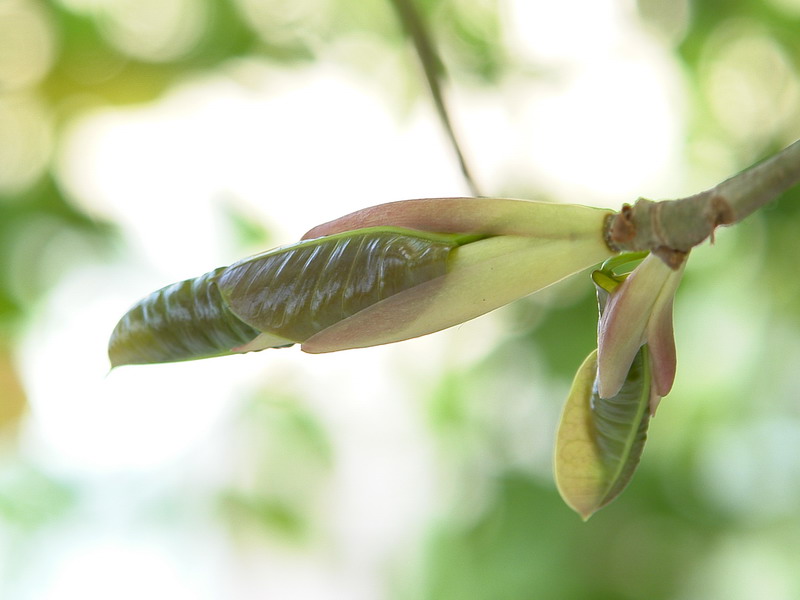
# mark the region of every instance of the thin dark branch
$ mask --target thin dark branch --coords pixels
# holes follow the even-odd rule
[[[460,145],[449,115],[441,84],[446,78],[446,70],[439,56],[425,22],[414,4],[413,0],[390,0],[405,30],[412,40],[423,69],[440,120],[446,132],[457,158],[463,175],[473,195],[477,196],[481,195],[475,180],[472,174]]]

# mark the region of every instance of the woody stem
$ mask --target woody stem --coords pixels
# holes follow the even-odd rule
[[[712,235],[717,226],[737,223],[800,182],[800,139],[772,157],[739,173],[710,189],[686,198],[656,202],[641,198],[632,205],[625,204],[621,211],[608,219],[605,242],[615,251],[650,251],[657,255],[674,270],[680,266],[691,248],[699,244]]]

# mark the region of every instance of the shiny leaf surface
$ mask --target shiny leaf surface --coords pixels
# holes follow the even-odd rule
[[[648,349],[645,345],[638,352],[622,387],[616,396],[606,399],[600,398],[597,389],[597,352],[593,351],[579,368],[563,411],[557,435],[555,455],[555,473],[557,486],[565,502],[585,519],[614,499],[630,481],[642,454],[649,422],[649,405],[651,390],[651,378]]]
[[[110,346],[112,365],[163,362],[253,351],[301,342],[305,351],[315,353],[390,343],[432,333],[476,317],[543,288],[607,258],[612,253],[603,241],[603,225],[610,211],[581,206],[492,198],[434,198],[396,202],[365,209],[312,229],[301,242],[262,253],[197,278],[163,288],[135,306],[116,327]]]
[[[180,361],[289,345],[301,341],[381,300],[446,273],[449,252],[461,242],[472,240],[475,236],[418,232],[396,228],[369,228],[307,241],[269,251],[191,279],[164,287],[140,301],[120,320],[111,336],[109,351],[112,366]]]
[[[111,336],[108,352],[112,367],[128,364],[142,364],[170,362],[227,354],[233,348],[247,343],[255,338],[259,332],[236,317],[224,304],[215,280],[224,269],[220,268],[193,279],[166,286],[141,300],[126,313],[116,326]]]
[[[219,285],[226,302],[237,316],[259,330],[297,341],[302,341],[336,323],[353,315],[382,300],[446,274],[450,252],[467,238],[453,234],[433,234],[397,228],[367,228],[307,241],[252,257],[225,269],[219,277]]]
[[[303,345],[303,351],[314,353],[391,343],[426,335],[470,320],[544,288],[600,261],[609,253],[599,235],[575,239],[541,239],[507,235],[492,237],[461,246],[452,252],[446,275],[426,282],[383,300],[309,338]]]

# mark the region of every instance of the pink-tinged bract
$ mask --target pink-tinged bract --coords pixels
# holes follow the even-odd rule
[[[661,396],[666,395],[670,389],[675,376],[676,358],[672,320],[673,299],[683,273],[683,267],[673,271],[652,253],[612,292],[600,320],[598,331],[598,384],[600,396],[607,399],[616,395],[624,381],[634,357],[643,343],[648,343],[651,353],[655,391]]]

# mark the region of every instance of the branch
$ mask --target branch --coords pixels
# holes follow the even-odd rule
[[[452,124],[444,97],[440,81],[445,79],[446,75],[444,65],[437,52],[431,36],[424,21],[419,13],[412,0],[390,0],[405,30],[411,38],[420,61],[439,117],[458,160],[462,173],[473,195],[480,196],[479,189],[472,175]]]
[[[761,163],[747,169],[706,191],[682,199],[654,202],[640,197],[633,206],[625,204],[620,212],[610,217],[607,223],[606,242],[611,249],[617,251],[649,251],[657,255],[671,268],[678,269],[691,249],[713,235],[715,228],[721,225],[731,225],[739,222],[800,182],[800,139],[777,154]]]

